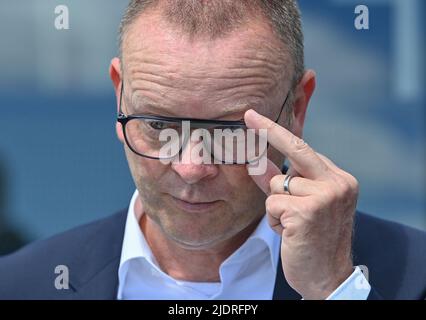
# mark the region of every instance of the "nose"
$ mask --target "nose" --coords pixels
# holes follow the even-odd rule
[[[213,160],[210,160],[210,163],[206,163],[202,160],[211,159],[211,156],[208,150],[203,150],[204,158],[199,151],[202,145],[201,141],[193,142],[195,141],[188,141],[187,145],[182,151],[181,157],[175,161],[172,162],[171,167],[187,184],[194,184],[198,182],[203,179],[209,179],[213,178],[218,174],[219,170],[217,165],[213,164]]]

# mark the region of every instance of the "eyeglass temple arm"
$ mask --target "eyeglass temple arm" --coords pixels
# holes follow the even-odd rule
[[[277,123],[279,120],[284,109],[286,104],[287,104],[287,101],[290,95],[290,92],[288,92],[288,93],[283,104],[279,113],[278,116],[274,122]]]
[[[117,118],[121,118],[126,117],[122,111],[122,99],[124,91],[124,80],[121,80],[120,96],[119,103],[119,108],[117,114]]]

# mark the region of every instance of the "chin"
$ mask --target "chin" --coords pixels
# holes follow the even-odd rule
[[[189,221],[180,228],[178,223],[171,221],[170,223],[171,229],[167,225],[162,225],[161,228],[166,237],[183,248],[197,250],[210,248],[230,238],[234,235],[234,230],[227,228],[216,226],[216,228],[211,228],[208,223],[203,223],[203,225],[195,225]]]

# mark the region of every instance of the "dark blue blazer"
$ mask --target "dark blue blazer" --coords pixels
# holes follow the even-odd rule
[[[115,215],[63,233],[46,240],[38,241],[10,255],[0,258],[0,299],[116,299],[118,284],[118,271],[127,210],[123,210]],[[426,299],[426,233],[391,222],[386,221],[358,212],[356,216],[353,249],[354,265],[367,265],[369,272],[369,279],[372,289],[368,299]],[[278,263],[273,299],[301,299],[289,286]],[[55,267],[59,265],[66,265],[69,270],[69,289],[55,289]]]

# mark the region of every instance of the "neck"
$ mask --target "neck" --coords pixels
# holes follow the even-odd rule
[[[220,282],[220,277],[219,270],[222,263],[235,251],[244,243],[256,227],[259,221],[256,221],[235,236],[212,247],[200,249],[186,248],[166,237],[159,226],[145,214],[143,214],[139,223],[149,246],[161,269],[170,276],[177,280],[197,282]]]

